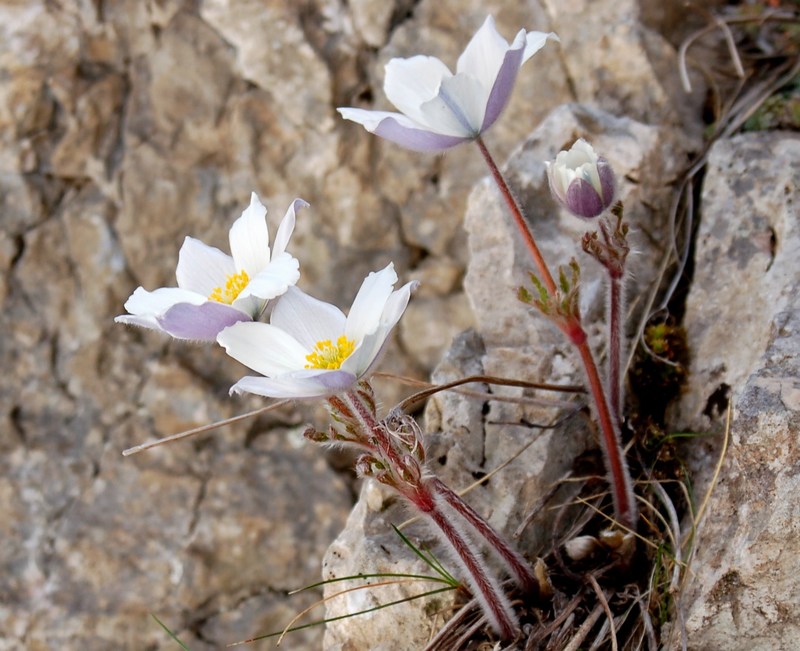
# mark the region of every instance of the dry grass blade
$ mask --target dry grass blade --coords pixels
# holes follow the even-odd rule
[[[597,622],[603,613],[603,607],[599,603],[590,613],[582,623],[570,641],[563,649],[563,651],[577,651],[583,643],[591,630]]]
[[[174,434],[166,437],[150,441],[127,449],[122,452],[122,456],[129,456],[163,445],[174,442],[199,434],[207,432],[251,418],[255,417],[291,403],[291,400],[281,400],[268,406],[233,417]]]
[[[581,386],[571,385],[559,385],[547,383],[538,383],[486,375],[478,375],[468,376],[455,381],[439,385],[386,373],[376,373],[376,376],[398,380],[411,385],[429,387],[410,396],[397,405],[394,409],[407,413],[414,410],[421,402],[433,395],[442,391],[452,390],[464,385],[474,383],[516,387],[566,393],[585,393],[585,389]],[[459,394],[501,401],[504,397],[481,392],[466,390],[458,390]],[[543,404],[556,407],[573,406],[571,402],[559,401],[548,401],[541,403],[537,402],[533,404]],[[527,400],[523,398],[511,398],[512,401]]]
[[[608,624],[610,631],[610,638],[612,651],[618,651],[618,644],[613,612],[612,612],[605,594],[593,574],[589,574],[587,578],[595,593],[602,608],[606,615]]]

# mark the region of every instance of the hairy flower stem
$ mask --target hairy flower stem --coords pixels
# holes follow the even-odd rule
[[[621,525],[628,528],[634,528],[637,515],[632,490],[632,483],[620,441],[617,418],[612,417],[605,391],[584,331],[578,318],[572,317],[559,326],[571,342],[578,350],[589,384],[601,430],[605,462],[609,473],[616,518]],[[557,295],[558,289],[523,214],[522,210],[482,139],[478,137],[476,142],[505,201],[508,206],[514,221],[532,257],[541,281],[552,296]]]
[[[539,591],[539,584],[526,560],[517,552],[468,504],[456,493],[437,478],[433,478],[429,482],[433,490],[443,497],[450,507],[465,519],[486,541],[501,559],[519,587],[527,594],[537,595]]]
[[[506,641],[511,639],[519,632],[518,623],[508,600],[502,589],[487,571],[484,563],[473,550],[470,542],[450,521],[438,507],[435,501],[430,511],[421,511],[435,524],[445,541],[454,553],[466,575],[472,592],[482,606],[485,614],[496,631]]]
[[[522,238],[532,257],[540,278],[549,292],[554,295],[557,289],[553,278],[519,206],[502,173],[496,164],[492,156],[481,137],[477,137],[475,141],[509,209]]]
[[[588,379],[590,389],[596,408],[601,431],[601,439],[606,465],[609,472],[616,518],[620,525],[629,529],[634,529],[637,516],[630,475],[622,448],[617,421],[611,414],[606,398],[602,382],[585,334],[581,327],[582,342],[578,343],[571,336],[570,338],[578,350]]]
[[[609,329],[608,389],[611,410],[619,425],[622,421],[623,388],[621,378],[623,317],[622,313],[624,308],[623,281],[622,277],[609,272],[608,313],[607,318]]]
[[[507,565],[515,564],[514,575],[521,584],[535,588],[539,585],[528,569],[525,578],[520,578],[525,561],[502,540],[481,517],[458,496],[437,479],[427,476],[419,463],[411,457],[400,453],[386,429],[376,418],[373,404],[368,404],[358,391],[350,391],[341,396],[329,398],[329,404],[339,413],[344,414],[355,421],[364,438],[357,443],[358,447],[369,450],[389,467],[382,481],[395,489],[433,523],[434,529],[452,552],[466,575],[468,584],[481,605],[491,625],[504,640],[512,639],[520,629],[508,599],[469,537],[452,521],[451,512],[459,514],[490,543]]]

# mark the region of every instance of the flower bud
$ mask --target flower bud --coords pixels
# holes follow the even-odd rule
[[[588,219],[596,217],[606,210],[614,201],[616,190],[615,176],[612,167],[606,159],[597,155],[589,143],[579,138],[568,151],[560,151],[554,163],[547,162],[547,173],[551,191],[554,197],[575,216]]]

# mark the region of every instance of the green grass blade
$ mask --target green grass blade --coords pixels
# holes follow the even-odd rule
[[[185,651],[190,651],[188,647],[154,614],[150,612],[150,615],[167,634]]]

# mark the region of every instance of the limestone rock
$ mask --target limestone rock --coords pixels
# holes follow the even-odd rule
[[[694,277],[685,319],[692,355],[688,387],[680,406],[680,417],[688,431],[722,430],[728,401],[733,407],[729,447],[694,544],[695,553],[682,602],[690,649],[726,648],[735,651],[797,648],[800,643],[800,610],[798,603],[800,497],[798,432],[800,428],[800,369],[798,292],[800,285],[797,193],[800,174],[800,137],[777,132],[747,134],[716,143],[711,151],[702,194],[703,212],[698,234]],[[696,495],[704,495],[721,450],[721,434],[710,447],[695,454]]]
[[[649,124],[669,122],[679,125],[681,133],[698,138],[701,134],[700,108],[703,100],[702,80],[693,76],[694,94],[690,95],[682,88],[677,73],[678,62],[676,52],[665,37],[642,23],[640,0],[544,0],[554,28],[561,38],[564,65],[574,84],[577,102],[597,102],[601,107],[617,115],[624,115]]]
[[[361,574],[395,573],[436,576],[401,540],[390,525],[400,526],[412,514],[398,505],[395,495],[376,482],[368,479],[363,485],[359,501],[351,513],[345,529],[327,551],[323,565],[323,580],[330,580]],[[436,631],[436,623],[442,621],[435,613],[445,612],[453,604],[453,592],[444,592],[437,595],[409,601],[353,617],[347,617],[327,626],[323,648],[333,651],[354,651],[358,649],[381,651],[414,651],[422,648]],[[392,582],[390,578],[373,577],[330,583],[325,586],[326,618],[341,617],[412,597],[442,587],[440,583],[422,580]],[[429,548],[433,540],[418,526],[402,530],[418,547]],[[350,590],[385,582],[390,584]],[[420,612],[434,616],[421,619]]]

